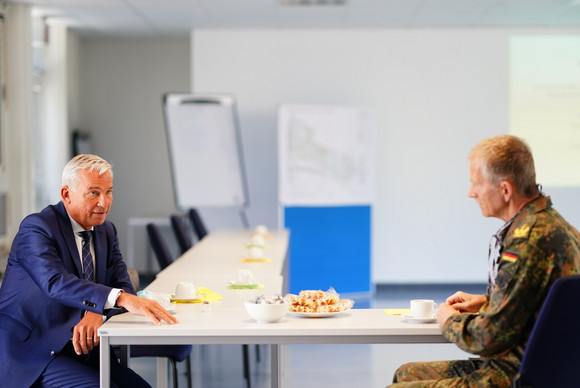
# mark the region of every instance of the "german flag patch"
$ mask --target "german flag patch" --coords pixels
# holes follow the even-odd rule
[[[513,263],[517,261],[518,257],[517,255],[510,253],[503,253],[501,257],[502,260],[507,260],[505,261],[511,262]]]

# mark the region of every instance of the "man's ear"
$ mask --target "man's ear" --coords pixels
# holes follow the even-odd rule
[[[506,203],[510,201],[513,196],[514,192],[514,187],[513,185],[510,181],[504,180],[500,182],[500,186],[499,187],[500,193],[503,199]]]
[[[68,204],[70,203],[70,191],[68,186],[63,186],[61,189],[61,196],[63,203]]]

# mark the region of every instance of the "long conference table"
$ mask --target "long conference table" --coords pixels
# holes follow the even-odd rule
[[[127,313],[111,317],[98,331],[100,338],[100,371],[101,387],[108,388],[110,384],[110,345],[129,345],[149,344],[265,344],[271,347],[271,388],[283,387],[283,346],[289,344],[359,344],[404,343],[447,343],[436,323],[424,324],[409,323],[402,316],[388,315],[380,309],[354,309],[326,318],[305,318],[288,313],[282,320],[274,323],[259,323],[249,316],[242,303],[261,295],[283,294],[286,290],[286,277],[289,231],[283,230],[270,232],[266,241],[267,246],[263,260],[250,260],[247,247],[251,239],[251,230],[224,230],[212,232],[159,274],[145,291],[172,294],[178,282],[188,281],[221,295],[222,299],[210,303],[210,309],[200,303],[173,303],[169,308],[178,320],[179,324],[155,326],[145,317]],[[229,282],[236,279],[238,269],[249,269],[258,284],[263,285],[262,289],[229,289]],[[166,362],[158,362],[158,387],[167,386]]]

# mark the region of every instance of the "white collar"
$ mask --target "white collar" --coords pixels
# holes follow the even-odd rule
[[[76,221],[69,215],[69,220],[70,218],[72,228],[75,235],[78,235],[79,232],[85,231],[85,229]],[[93,231],[94,229],[94,227],[92,227],[88,230]]]

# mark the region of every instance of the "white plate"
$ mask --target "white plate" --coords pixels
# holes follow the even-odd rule
[[[349,308],[348,310],[337,312],[323,312],[317,313],[299,312],[289,311],[290,314],[300,317],[315,318],[333,317],[344,313],[350,310]]]
[[[406,320],[407,321],[411,323],[432,323],[436,321],[436,317],[435,316],[428,318],[418,317],[414,317],[410,315],[405,315],[404,317]]]

